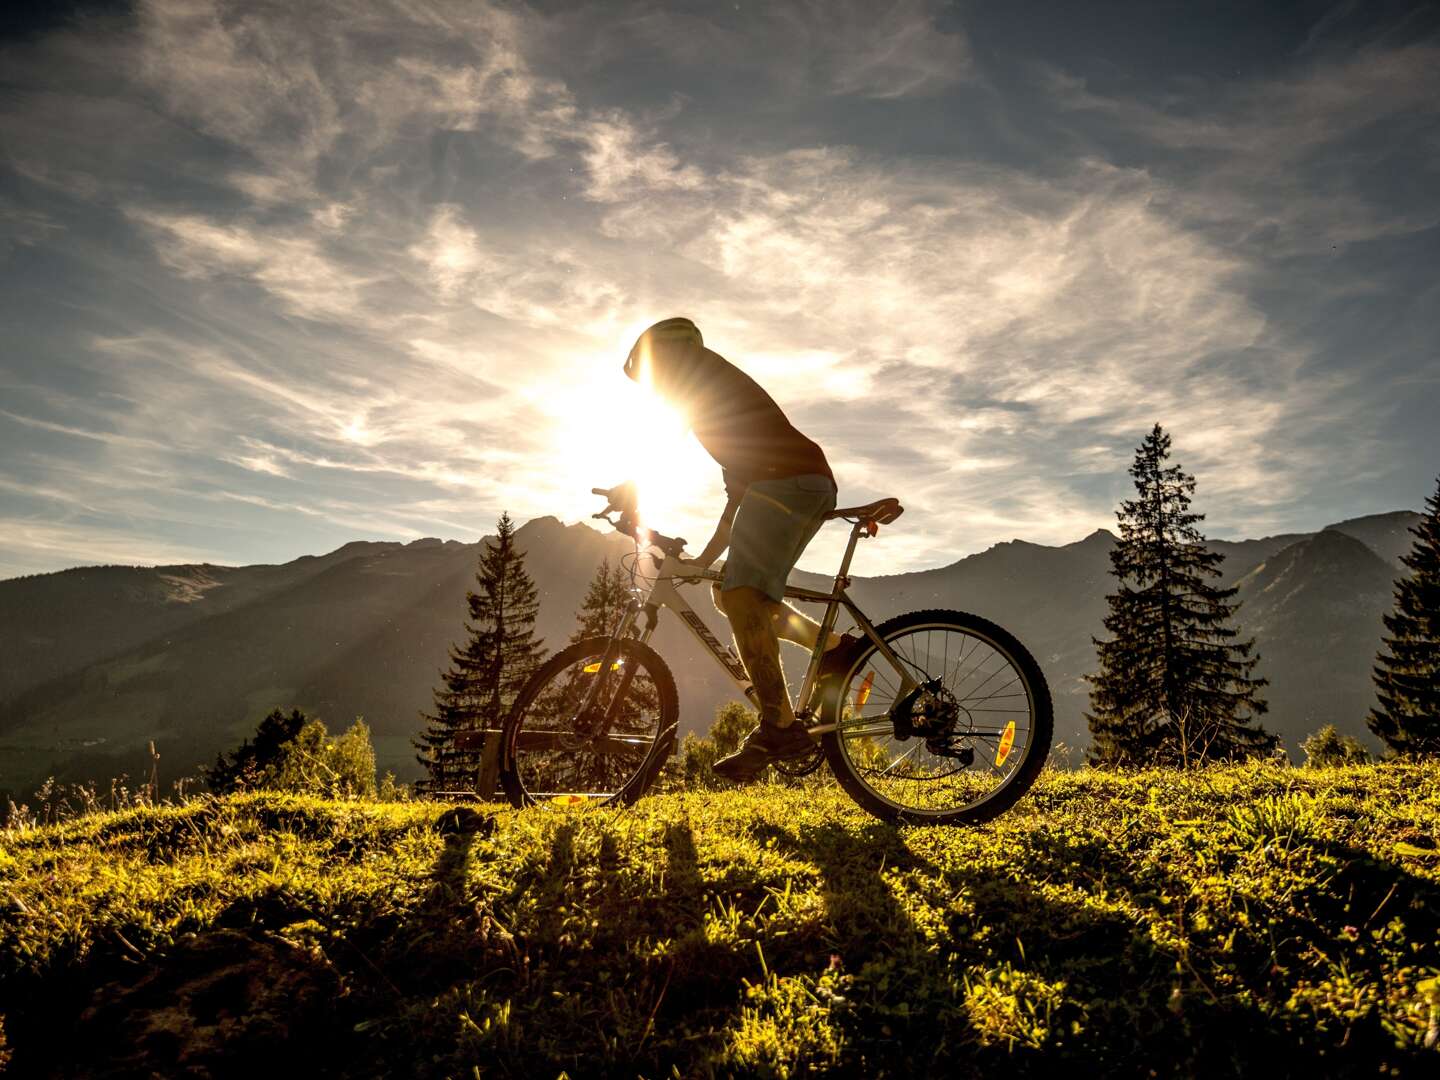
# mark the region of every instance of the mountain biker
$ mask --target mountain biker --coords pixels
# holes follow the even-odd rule
[[[793,427],[773,399],[751,378],[706,346],[694,322],[680,316],[653,324],[638,338],[625,363],[626,375],[653,388],[681,411],[702,446],[720,464],[728,502],[711,539],[690,563],[705,570],[729,547],[730,551],[715,603],[730,621],[738,651],[753,684],[760,707],[760,723],[746,738],[737,752],[714,763],[715,773],[738,783],[756,778],[770,762],[810,754],[816,746],[795,718],[779,659],[780,638],[814,649],[819,626],[783,602],[783,593],[790,570],[835,504],[837,488],[822,448]],[[834,648],[844,639],[832,633],[826,647]]]

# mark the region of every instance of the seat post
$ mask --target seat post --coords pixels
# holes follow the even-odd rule
[[[837,596],[849,583],[848,573],[858,540],[864,529],[863,523],[856,523],[852,528],[846,550],[836,575],[832,593]]]

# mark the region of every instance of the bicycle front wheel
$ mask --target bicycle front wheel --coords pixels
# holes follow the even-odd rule
[[[834,726],[822,739],[827,759],[840,785],[863,807],[888,822],[920,824],[978,824],[1010,808],[1034,782],[1049,751],[1053,727],[1052,701],[1043,674],[1025,647],[1008,632],[979,616],[953,611],[920,611],[889,620],[876,628],[900,665],[896,667],[867,637],[852,647],[824,701],[825,722]]]
[[[513,805],[592,803],[629,803],[643,794],[674,747],[679,700],[672,674],[654,651],[637,640],[622,639],[608,670],[600,670],[611,638],[585,639],[562,650],[538,669],[519,693],[503,726],[501,781]]]

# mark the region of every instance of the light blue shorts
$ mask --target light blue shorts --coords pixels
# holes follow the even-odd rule
[[[794,477],[753,482],[745,491],[734,518],[721,589],[726,590],[748,586],[756,589],[777,602],[782,602],[788,575],[836,502],[836,488],[830,477],[819,474],[808,474]]]

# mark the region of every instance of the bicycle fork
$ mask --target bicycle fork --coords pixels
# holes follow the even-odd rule
[[[589,689],[577,715],[582,715],[592,710],[611,672],[617,665],[621,644],[632,628],[641,608],[638,601],[632,599],[619,623],[612,633],[599,663],[598,677]],[[606,711],[605,720],[607,725],[613,721],[634,677],[634,665],[623,665],[620,674],[620,683]]]
[[[632,599],[619,623],[612,632],[601,658],[596,679],[587,692],[576,716],[581,716],[593,710],[611,673],[616,667],[620,668],[619,682],[596,734],[603,735],[610,731],[625,700],[636,673],[636,664],[618,664],[621,645],[635,625],[636,618],[643,608],[638,599]],[[678,725],[678,720],[666,729],[658,731],[647,757],[654,754],[666,741]],[[637,640],[647,644],[655,625],[655,616],[651,613],[648,625]],[[658,759],[648,767],[647,787],[662,762]]]

